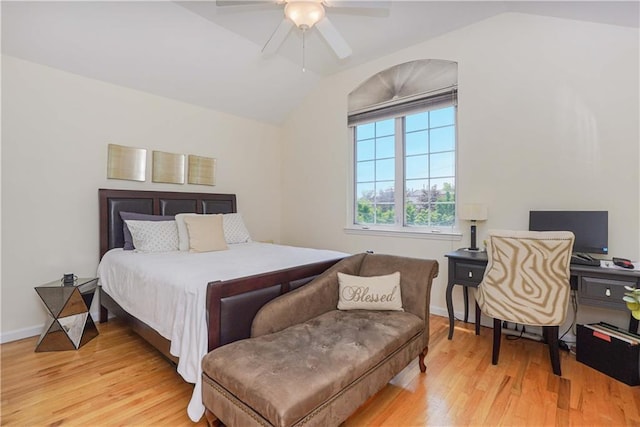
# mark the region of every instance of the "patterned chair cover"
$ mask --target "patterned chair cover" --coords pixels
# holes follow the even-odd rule
[[[488,265],[483,279],[478,288],[477,300],[482,312],[492,318],[526,325],[545,326],[559,325],[564,322],[567,311],[570,288],[570,260],[574,239],[573,232],[490,231],[488,241]]]

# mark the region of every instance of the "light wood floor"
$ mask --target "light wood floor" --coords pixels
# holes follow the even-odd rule
[[[640,425],[640,387],[630,387],[577,362],[573,356],[563,351],[561,359],[563,374],[562,378],[552,375],[546,345],[524,339],[515,341],[503,339],[499,366],[491,366],[491,330],[483,327],[480,338],[473,334],[473,325],[457,322],[453,341],[446,340],[448,319],[431,316],[431,340],[426,374],[419,374],[417,361],[405,369],[384,389],[371,399],[346,421],[345,426],[374,426],[527,425],[531,426],[582,425]],[[185,411],[192,389],[157,352],[115,320],[99,326],[100,335],[77,351],[34,353],[36,337],[1,345],[1,425],[30,426],[57,425],[100,426],[104,425],[167,426],[192,425]],[[204,418],[196,425],[206,425]]]

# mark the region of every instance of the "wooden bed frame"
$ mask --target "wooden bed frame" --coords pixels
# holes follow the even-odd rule
[[[340,258],[226,281],[212,281],[207,284],[206,304],[208,327],[208,351],[225,344],[249,337],[252,322],[258,310],[269,301],[278,296],[304,285],[337,262]],[[133,212],[158,215],[174,215],[178,213],[201,213],[208,214],[237,212],[236,198],[234,194],[195,193],[189,192],[165,192],[99,189],[100,217],[100,258],[110,249],[123,246],[122,220],[119,215],[120,211]],[[169,353],[170,342],[146,324],[125,311],[112,297],[99,286],[100,304],[100,323],[107,322],[109,312],[121,318],[137,333],[157,349],[172,362],[177,363],[177,358]]]

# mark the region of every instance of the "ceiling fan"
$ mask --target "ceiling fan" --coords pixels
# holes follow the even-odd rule
[[[333,50],[338,58],[343,59],[349,57],[352,53],[351,48],[326,15],[326,8],[360,9],[365,14],[367,9],[379,10],[388,8],[390,1],[340,1],[318,0],[278,0],[266,2],[264,1],[216,0],[217,6],[241,6],[271,3],[278,6],[284,5],[284,18],[266,43],[262,50],[263,54],[272,54],[276,52],[291,30],[295,26],[303,32],[303,49],[305,32],[315,27]]]

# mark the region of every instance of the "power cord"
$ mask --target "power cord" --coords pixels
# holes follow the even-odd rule
[[[577,300],[577,294],[575,290],[571,290],[571,303],[573,311],[573,315],[571,324],[567,330],[559,337],[560,341],[569,331],[572,331],[575,336],[575,332],[577,316],[578,305]]]
[[[525,333],[525,326],[521,324],[522,328],[520,331],[520,335],[506,335],[506,339],[509,340],[518,340],[522,338],[524,333]],[[503,322],[503,328],[508,329],[508,322]],[[516,332],[518,331],[518,324],[514,323],[514,327]]]
[[[575,337],[576,333],[576,329],[577,315],[578,307],[577,294],[576,290],[571,290],[571,303],[573,311],[573,315],[571,324],[568,328],[559,338],[559,347],[564,350],[575,354],[575,346],[576,342],[563,340],[564,336],[570,331],[572,331]]]

